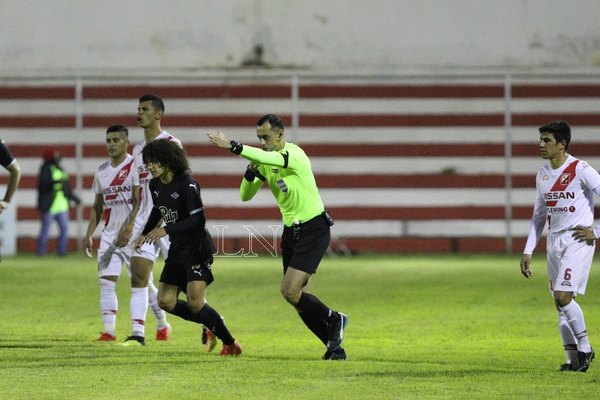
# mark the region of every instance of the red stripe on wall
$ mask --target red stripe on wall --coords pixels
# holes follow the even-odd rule
[[[316,178],[318,185],[321,189],[330,188],[420,188],[505,188],[504,176],[499,174],[489,175],[467,175],[421,174],[395,175],[373,174],[351,174],[347,175],[337,174],[318,174]],[[203,188],[225,188],[238,189],[243,175],[243,167],[239,174],[229,175],[209,175],[195,174],[194,176]],[[530,174],[512,176],[512,188],[535,188],[535,176]],[[19,187],[23,189],[35,189],[37,185],[37,175],[23,175]],[[93,180],[93,175],[84,175],[82,184],[84,188],[91,188]],[[8,175],[1,175],[0,184],[6,184],[8,180]],[[74,188],[76,184],[75,176],[70,176],[70,183]]]
[[[388,85],[338,85],[300,84],[299,91],[300,98],[502,98],[504,94],[504,86],[499,84],[481,85],[477,84],[435,85],[392,84]],[[260,84],[229,85],[85,85],[83,92],[84,99],[130,99],[135,102],[141,95],[149,93],[157,94],[168,100],[185,98],[291,98],[291,84],[264,85]],[[517,85],[511,89],[514,98],[530,98],[543,97],[547,98],[600,97],[600,85]],[[58,86],[8,86],[0,87],[0,99],[75,99],[75,84]]]
[[[322,115],[306,114],[299,114],[299,127],[454,127],[504,127],[504,114],[424,114],[406,115],[384,114],[377,115],[371,114],[326,114]],[[252,128],[257,120],[255,115],[167,115],[163,118],[163,125],[169,127],[195,127],[207,129],[221,127],[237,127]],[[600,125],[600,113],[532,113],[530,114],[512,114],[512,126],[526,126],[537,127],[551,120],[560,119],[569,121],[571,125]],[[75,116],[5,116],[0,119],[0,128],[73,128],[75,124]],[[126,125],[135,126],[135,118],[130,115],[96,115],[83,117],[84,127],[104,129],[117,121]],[[287,125],[291,119],[289,115],[281,115]]]
[[[478,207],[466,206],[428,207],[409,206],[405,207],[327,207],[334,219],[341,220],[452,220],[460,219],[475,220],[500,220],[505,218],[505,211],[503,206],[484,206]],[[281,216],[275,205],[271,207],[207,207],[206,212],[207,220],[261,220],[265,219],[280,220]],[[40,217],[35,207],[19,207],[17,211],[17,220],[36,220]],[[532,214],[532,207],[522,206],[512,208],[512,219],[530,219]],[[90,206],[84,206],[84,218],[89,218]],[[76,219],[76,210],[72,208],[70,214],[72,219]],[[600,214],[600,207],[595,211]]]
[[[337,144],[301,144],[304,151],[311,157],[504,157],[504,145],[484,143],[436,144],[410,143],[354,144],[335,143]],[[76,148],[74,144],[46,144],[33,146],[29,144],[11,144],[10,149],[15,157],[24,157],[41,156],[45,150],[57,150],[65,157],[75,157]],[[230,153],[217,149],[214,145],[206,144],[183,143],[189,157],[231,157]],[[600,154],[600,141],[599,143],[571,144],[570,151],[580,157],[595,157]],[[534,157],[539,155],[539,144],[535,143],[519,143],[512,146],[511,152],[513,157]],[[83,145],[83,156],[106,158],[107,154],[105,145],[90,145]],[[255,142],[250,144],[252,146],[256,146]]]

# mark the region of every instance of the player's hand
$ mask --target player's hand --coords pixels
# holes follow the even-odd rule
[[[531,255],[527,254],[523,254],[520,261],[521,273],[527,278],[529,278],[532,274],[532,270],[531,272],[530,267],[532,259]]]
[[[221,148],[225,148],[227,149],[231,148],[231,142],[229,138],[224,134],[221,132],[216,131],[212,131],[207,134],[207,135],[210,141],[214,144]]]
[[[120,231],[117,238],[114,244],[118,247],[123,247],[127,245],[131,239],[132,233],[132,227],[128,225],[127,225]]]
[[[92,258],[93,256],[92,252],[93,246],[93,242],[92,237],[86,237],[83,241],[84,253],[88,258]]]
[[[145,236],[143,235],[141,235],[136,239],[135,244],[135,250],[137,253],[141,253],[141,248],[145,241]]]
[[[1,201],[0,202],[0,214],[6,209],[9,207],[9,202],[3,200]]]
[[[572,235],[572,237],[581,242],[585,241],[589,241],[597,239],[595,235],[594,231],[592,227],[583,227],[579,226],[575,228],[574,227],[574,232]]]
[[[166,231],[164,228],[160,227],[161,228],[156,228],[149,232],[145,237],[144,243],[145,242],[146,243],[153,244],[160,240],[163,237],[167,235]]]

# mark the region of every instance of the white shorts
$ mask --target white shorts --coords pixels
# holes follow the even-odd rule
[[[135,246],[131,246],[130,257],[139,257],[144,258],[156,263],[156,261],[160,252],[165,260],[167,258],[168,250],[170,245],[170,241],[168,235],[159,240],[157,243],[153,244],[144,243],[141,247],[139,252],[135,250]],[[134,243],[141,234],[144,226],[138,225],[137,220],[132,234],[132,242]]]
[[[139,257],[147,259],[155,262],[160,254],[162,254],[164,259],[168,258],[167,257],[168,251],[170,244],[170,242],[167,236],[162,238],[155,244],[144,243],[141,247],[139,251],[136,251],[135,247],[132,246],[130,253],[129,253],[131,257]]]
[[[588,279],[595,249],[595,242],[581,242],[576,240],[572,237],[573,231],[567,231],[558,233],[550,233],[547,237],[547,268],[550,287],[550,292],[561,291],[585,294]]]
[[[98,263],[98,273],[99,277],[112,276],[120,276],[121,274],[123,265],[125,265],[129,276],[131,276],[130,261],[131,245],[119,248],[114,245],[116,237],[115,235],[106,235],[104,234],[101,236],[97,259]]]

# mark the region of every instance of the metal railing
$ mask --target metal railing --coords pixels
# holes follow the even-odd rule
[[[574,74],[549,72],[527,73],[517,72],[483,73],[422,74],[400,75],[391,74],[383,75],[356,74],[348,75],[341,74],[333,75],[306,72],[294,73],[258,71],[244,73],[235,72],[217,73],[184,73],[176,76],[142,75],[135,77],[108,74],[102,75],[58,76],[0,77],[0,85],[39,85],[60,83],[73,86],[75,126],[77,132],[76,151],[76,188],[80,193],[83,189],[83,144],[85,87],[102,84],[121,85],[125,86],[140,84],[146,85],[195,84],[207,84],[227,85],[232,83],[245,84],[289,85],[290,91],[291,140],[297,141],[302,119],[301,102],[302,87],[307,84],[354,85],[377,84],[396,84],[425,85],[438,83],[453,84],[474,82],[486,84],[502,85],[504,92],[504,150],[505,202],[506,252],[512,252],[513,233],[512,224],[512,215],[513,201],[511,193],[513,168],[512,164],[513,95],[512,89],[517,84],[555,83],[566,84],[600,83],[600,73],[595,72]],[[83,236],[84,224],[82,207],[77,209],[77,235],[80,240]]]

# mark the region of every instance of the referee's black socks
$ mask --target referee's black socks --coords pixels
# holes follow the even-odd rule
[[[317,297],[309,293],[303,292],[302,293],[299,300],[296,306],[305,312],[310,313],[326,321],[330,324],[338,322],[340,317],[339,314],[333,311],[328,307],[321,302]]]

